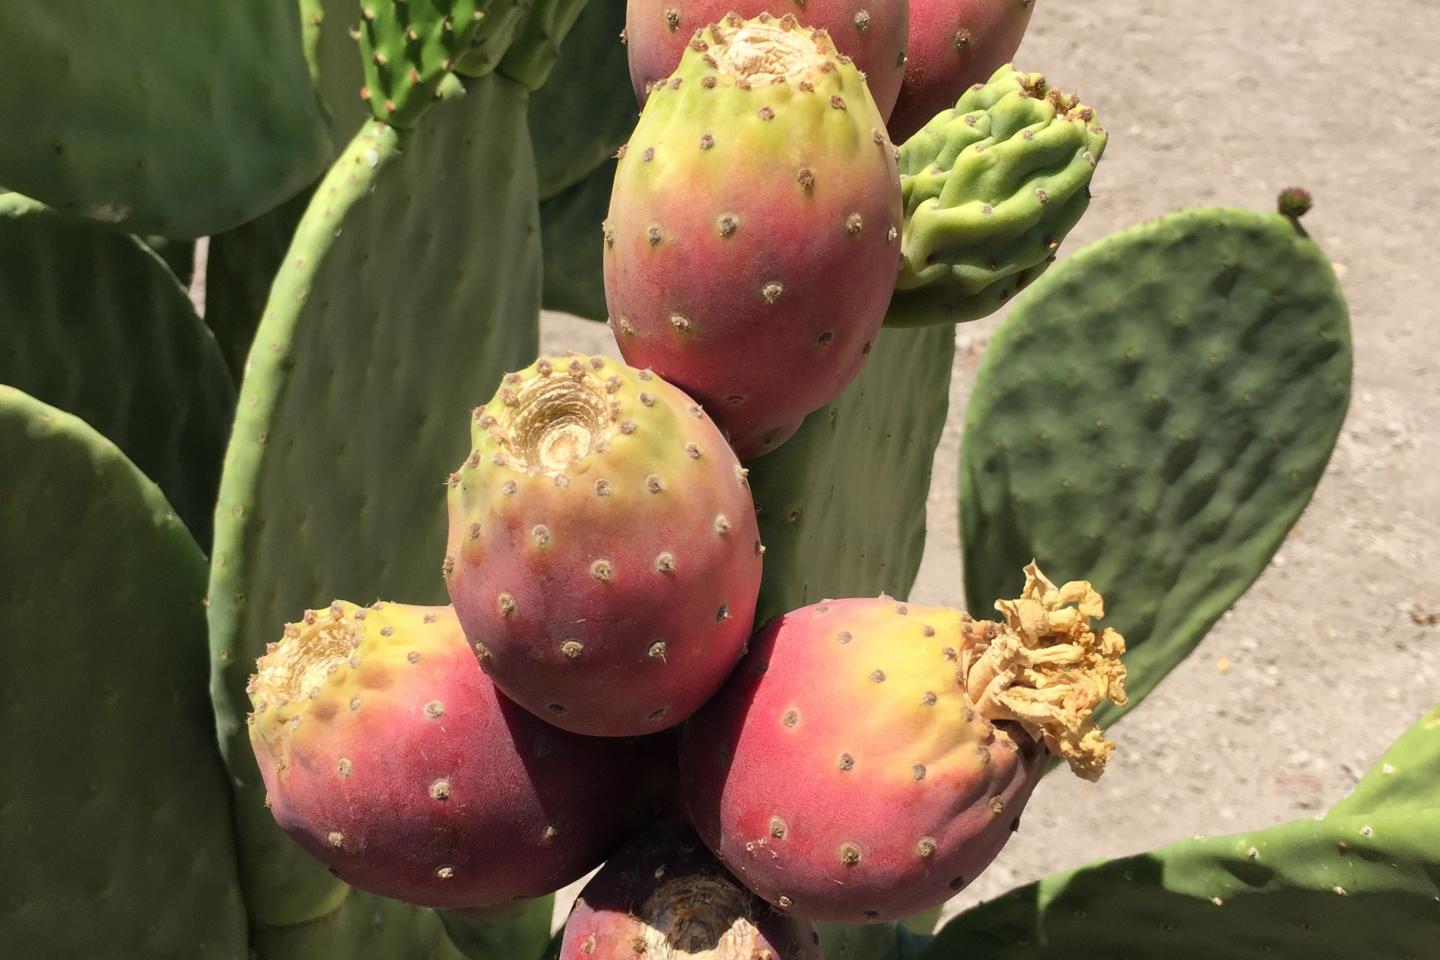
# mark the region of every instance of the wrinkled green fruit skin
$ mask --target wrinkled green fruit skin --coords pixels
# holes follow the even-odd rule
[[[700,401],[744,459],[770,452],[798,429],[805,416],[832,400],[858,374],[868,354],[893,290],[901,215],[895,157],[874,104],[856,69],[839,58],[828,38],[782,20],[736,20],[697,35],[671,79],[652,93],[618,166],[604,237],[605,288],[610,322],[627,363],[650,368]],[[739,50],[744,38],[786,38],[800,48],[812,73],[781,82],[751,81],[729,68],[723,50]]]
[[[766,12],[777,15],[793,14],[803,26],[826,30],[840,52],[852,58],[864,77],[883,120],[889,117],[905,75],[906,47],[909,28],[909,0],[806,0],[802,2],[767,0],[632,0],[627,5],[625,35],[631,78],[639,102],[643,105],[652,85],[671,76],[694,32],[720,20],[729,12],[750,18]]]
[[[946,109],[971,85],[985,82],[997,68],[1011,60],[1023,38],[1035,6],[1035,0],[911,0],[909,33],[904,81],[888,126],[893,138],[902,144],[937,113]]]
[[[513,699],[539,717],[564,729],[593,736],[650,734],[682,722],[705,702],[734,667],[750,634],[762,570],[761,543],[746,474],[716,427],[691,398],[653,374],[603,357],[554,356],[505,377],[497,393],[472,419],[472,453],[450,479],[446,582],[457,612],[485,672]]]
[[[1045,749],[1016,728],[979,717],[956,677],[956,650],[962,647],[964,615],[950,608],[917,606],[882,598],[828,601],[785,614],[753,638],[749,652],[723,689],[684,729],[681,751],[682,784],[691,819],[708,846],[748,887],[771,903],[816,920],[853,924],[898,919],[942,903],[972,881],[997,855],[1018,825],[1020,814],[1044,767]]]
[[[649,829],[628,841],[585,886],[566,921],[559,960],[635,960],[643,956],[661,958],[699,955],[716,960],[823,960],[819,938],[813,923],[775,908],[744,888],[709,852],[687,823],[666,823]]]
[[[901,147],[900,171],[905,210],[902,263],[886,325],[902,327],[979,319],[994,312],[1048,268],[1064,238],[1089,206],[1091,179],[1109,138],[1090,108],[1050,85],[1041,73],[1021,73],[1007,63],[985,85],[972,88],[952,108],[937,115]]]

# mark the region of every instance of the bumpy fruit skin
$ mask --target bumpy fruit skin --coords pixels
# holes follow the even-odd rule
[[[649,769],[653,744],[643,740],[593,740],[553,729],[503,697],[477,667],[451,608],[379,603],[365,608],[339,600],[328,609],[309,612],[261,657],[251,688],[250,737],[276,821],[292,838],[349,884],[371,892],[429,907],[476,909],[549,893],[597,866],[651,804]]]
[[[603,229],[607,308],[620,350],[630,364],[648,366],[698,399],[727,434],[741,459],[767,453],[795,432],[806,415],[833,399],[860,370],[889,303],[898,263],[901,213],[896,157],[864,82],[824,33],[766,16],[747,21],[732,17],[694,37],[673,77],[653,91],[617,169],[610,210]]]
[[[894,141],[903,143],[936,114],[952,106],[966,88],[989,78],[999,67],[1012,59],[1023,38],[1035,6],[1035,0],[911,0],[909,36],[905,74],[899,97],[888,124]]]
[[[749,18],[767,12],[773,15],[793,14],[803,26],[826,30],[840,52],[852,58],[865,78],[882,119],[890,117],[905,74],[905,53],[909,30],[909,0],[689,0],[632,0],[627,5],[625,36],[631,76],[638,100],[643,106],[651,85],[672,75],[694,33],[732,13]]]
[[[583,888],[565,924],[559,960],[681,960],[697,956],[712,960],[822,960],[819,937],[812,922],[786,914],[752,894],[713,858],[688,824],[670,823],[654,826],[625,844]]]
[[[506,376],[494,398],[473,413],[471,454],[450,480],[446,581],[459,619],[483,668],[506,694],[538,716],[565,729],[599,737],[658,732],[687,718],[717,689],[739,659],[752,628],[763,554],[745,472],[715,425],[692,399],[651,372],[598,357],[556,356]]]
[[[1089,206],[1091,180],[1109,139],[1092,109],[1048,82],[1042,73],[1022,73],[1007,63],[985,84],[968,89],[952,108],[937,115],[901,147],[900,170],[905,213],[901,265],[886,325],[903,326],[974,320],[994,312],[1045,271],[1054,260],[1058,247]]]
[[[736,674],[717,697],[686,726],[682,747],[682,775],[687,804],[700,836],[735,874],[767,901],[813,919],[852,923],[894,919],[940,904],[975,878],[1006,844],[1050,752],[1065,756],[1082,777],[1098,777],[1113,746],[1093,726],[1090,715],[1104,696],[1123,701],[1123,639],[1111,629],[1095,635],[1088,620],[1103,613],[1099,596],[1085,583],[1051,584],[1031,565],[1021,599],[1000,602],[1004,623],[978,622],[956,610],[865,598],[823,602],[785,615],[758,634]]]

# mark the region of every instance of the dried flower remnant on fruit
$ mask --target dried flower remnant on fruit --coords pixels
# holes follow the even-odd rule
[[[1071,581],[1057,588],[1033,562],[1025,567],[1026,583],[1019,599],[996,601],[1003,623],[983,621],[964,623],[965,643],[959,658],[967,692],[976,709],[991,721],[1006,720],[1018,723],[1032,738],[1043,741],[1050,752],[1067,760],[1075,774],[1092,781],[1101,776],[1114,746],[1094,724],[1093,713],[1106,698],[1118,705],[1125,705],[1124,638],[1111,627],[1095,633],[1090,620],[1104,617],[1103,597],[1086,581]]]

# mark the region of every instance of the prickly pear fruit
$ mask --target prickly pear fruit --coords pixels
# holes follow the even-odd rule
[[[649,367],[699,400],[725,431],[741,459],[767,453],[795,432],[806,415],[833,399],[860,370],[889,303],[898,259],[901,212],[895,154],[862,78],[824,33],[765,15],[752,20],[729,17],[692,39],[673,77],[653,90],[617,169],[608,220],[604,224],[604,269],[608,312],[621,352],[631,364]]]
[[[310,611],[261,657],[251,684],[250,736],[275,819],[291,837],[350,884],[373,893],[431,907],[476,909],[549,893],[598,866],[648,803],[649,742],[588,739],[554,729],[501,696],[477,666],[451,608],[378,603],[366,608],[338,600],[329,609]]]
[[[910,22],[905,77],[888,126],[895,141],[903,143],[939,112],[950,107],[968,86],[986,81],[995,70],[1012,59],[1023,38],[1036,0],[910,0]]]
[[[599,357],[545,357],[522,372],[507,374],[496,395],[473,415],[471,454],[449,481],[449,541],[444,571],[452,602],[482,667],[506,694],[537,715],[567,730],[603,737],[651,733],[679,723],[701,706],[734,668],[751,631],[762,566],[760,540],[745,472],[716,427],[692,399],[651,372]]]
[[[904,77],[909,20],[909,0],[810,0],[797,6],[797,18],[805,27],[825,29],[841,53],[851,57],[865,78],[882,120],[891,114]],[[728,12],[750,18],[782,6],[772,0],[631,0],[627,6],[625,36],[631,79],[642,106],[652,85],[671,76],[696,31],[722,20]]]
[[[896,326],[973,320],[990,314],[1047,269],[1063,239],[1088,207],[1092,174],[1107,145],[1108,133],[1095,121],[1094,110],[1049,84],[1042,73],[1021,73],[1007,63],[985,85],[973,87],[950,109],[936,116],[901,147],[900,169],[905,211],[901,267],[886,324]]]
[[[702,838],[735,874],[767,901],[813,919],[853,923],[898,918],[941,903],[976,877],[1005,845],[1050,753],[1063,756],[1080,777],[1098,778],[1113,747],[1093,725],[1092,712],[1104,697],[1123,702],[1123,640],[1115,631],[1093,632],[1089,620],[1104,615],[1101,597],[1084,581],[1056,587],[1031,564],[1021,598],[997,603],[1004,622],[977,622],[958,610],[870,599],[827,601],[784,615],[756,636],[745,660],[718,696],[687,725],[682,739],[682,776],[688,808]]]
[[[812,922],[784,914],[746,889],[708,852],[688,824],[669,823],[637,836],[623,846],[584,887],[565,924],[559,960],[625,960],[691,957],[712,960],[822,960],[818,934]]]

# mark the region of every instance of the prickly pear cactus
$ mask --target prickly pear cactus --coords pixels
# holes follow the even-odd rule
[[[872,99],[855,67],[841,59],[827,34],[763,14],[751,21],[732,16],[696,35],[672,78],[653,91],[619,165],[605,231],[605,281],[609,314],[622,355],[633,365],[651,368],[703,404],[743,459],[773,451],[798,429],[804,417],[835,398],[863,367],[891,296],[901,216],[895,158]],[[699,196],[689,184],[707,185]]]
[[[723,689],[685,728],[680,755],[687,807],[705,843],[748,885],[772,904],[811,918],[848,923],[895,919],[942,903],[981,873],[1009,839],[1050,754],[1067,759],[1078,776],[1097,780],[1114,748],[1093,725],[1093,707],[1108,698],[1124,702],[1123,639],[1111,629],[1092,629],[1091,618],[1104,614],[1101,599],[1087,582],[1053,585],[1032,564],[1021,597],[998,604],[1004,622],[975,621],[962,611],[904,603],[889,598],[829,600],[784,615],[753,639],[749,654]]]
[[[234,408],[235,389],[215,341],[167,266],[137,239],[79,219],[65,217],[20,194],[0,194],[0,325],[7,331],[0,341],[0,381],[78,416],[114,442],[164,493],[203,549],[210,545],[213,507],[225,442]]]
[[[441,83],[451,72],[458,57],[467,50],[486,13],[479,0],[373,0],[362,5],[358,40],[363,59],[365,83],[362,94],[377,119],[397,128],[410,128],[437,97]]]
[[[451,599],[484,671],[517,703],[561,729],[594,736],[638,736],[675,726],[701,707],[734,667],[750,635],[763,554],[745,472],[713,422],[691,398],[656,375],[601,356],[545,356],[526,369],[506,374],[492,398],[472,413],[472,450],[449,479],[449,535],[443,567]]]
[[[1041,279],[1010,315],[990,343],[975,384],[961,453],[960,502],[966,596],[976,614],[1006,594],[1010,567],[1034,558],[1059,577],[1086,576],[1109,600],[1115,626],[1128,638],[1131,704],[1149,692],[1260,574],[1311,497],[1335,443],[1348,404],[1352,363],[1348,313],[1329,261],[1293,219],[1276,214],[1204,209],[1179,213],[1119,232],[1084,249]]]
[[[758,626],[777,616],[823,598],[888,594],[906,598],[918,572],[926,532],[926,501],[933,459],[947,415],[954,342],[953,326],[939,325],[922,330],[881,330],[864,371],[839,398],[809,417],[798,432],[780,450],[749,463],[751,487],[766,553],[766,567],[755,621]]]
[[[978,319],[995,311],[1049,267],[1061,242],[1089,206],[1089,182],[1109,138],[1088,106],[1050,84],[1043,74],[1020,72],[1006,64],[984,85],[967,90],[951,110],[944,110],[901,146],[900,169],[905,211],[901,267],[886,324],[900,326]]]
[[[995,70],[1012,59],[1023,38],[1035,5],[1035,0],[910,0],[910,19],[904,79],[889,126],[896,141],[905,141],[937,114],[951,106],[958,95],[974,84],[984,83]]]
[[[114,444],[77,418],[7,386],[0,386],[0,634],[0,706],[5,718],[0,755],[0,953],[10,957],[80,956],[169,957],[239,960],[246,955],[246,918],[239,891],[227,790],[208,713],[203,649],[205,558],[161,493]]]
[[[0,141],[0,184],[35,198],[60,211],[120,225],[133,232],[187,239],[231,228],[275,207],[321,174],[331,145],[320,106],[312,95],[299,40],[299,16],[294,0],[251,0],[237,5],[205,0],[98,0],[11,0],[0,6],[0,60],[16,81],[0,85],[0,114],[24,129]]]
[[[574,187],[606,163],[629,135],[639,115],[639,109],[627,95],[629,81],[625,46],[619,37],[625,21],[626,0],[589,0],[560,47],[559,74],[536,90],[530,101],[529,124],[535,152],[539,192],[542,202]],[[595,276],[599,277],[599,244],[596,240],[605,208],[602,204],[591,228],[586,228],[580,238],[594,250]],[[574,274],[579,268],[569,263],[565,271]],[[608,178],[604,198],[609,201]]]
[[[938,960],[971,955],[999,958],[1063,958],[1090,955],[1242,960],[1258,956],[1302,956],[1338,960],[1356,957],[1421,958],[1431,956],[1440,926],[1440,810],[1431,769],[1397,767],[1395,762],[1421,742],[1434,743],[1436,723],[1433,710],[1362,781],[1353,794],[1366,802],[1264,830],[1224,837],[1184,840],[1155,851],[1054,875],[969,911],[947,925],[922,954],[922,960]]]
[[[396,595],[418,602],[443,600],[444,504],[440,482],[465,453],[465,425],[430,413],[457,398],[484,396],[505,370],[521,366],[535,356],[539,289],[533,168],[524,132],[525,92],[511,81],[494,75],[479,80],[435,106],[404,139],[396,129],[373,123],[363,129],[320,185],[299,226],[257,331],[221,486],[209,608],[217,716],[224,750],[234,780],[247,899],[256,923],[297,923],[323,916],[338,905],[345,889],[279,831],[263,805],[263,792],[241,721],[249,706],[244,687],[256,659],[286,618],[326,597]]]
[[[607,318],[604,284],[601,233],[612,192],[616,163],[612,158],[571,187],[543,201],[540,206],[544,271],[543,305],[545,309],[562,311],[591,320],[604,322]]]

